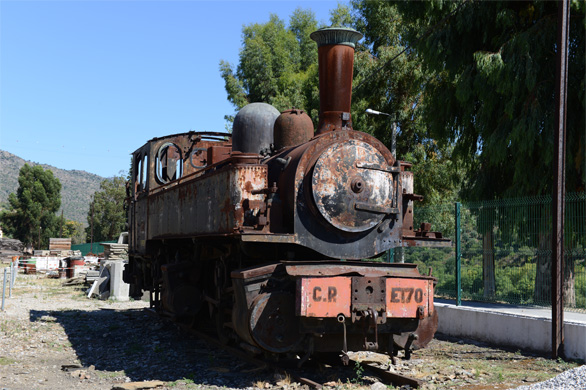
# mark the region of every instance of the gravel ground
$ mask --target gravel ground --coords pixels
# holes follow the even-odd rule
[[[59,280],[19,274],[11,300],[7,298],[5,312],[0,312],[0,389],[18,390],[39,389],[66,389],[109,390],[121,385],[136,382],[156,380],[164,382],[160,389],[214,389],[219,388],[250,389],[255,388],[292,390],[304,387],[292,381],[290,377],[258,369],[183,332],[174,325],[145,313],[148,303],[140,301],[118,302],[85,299],[82,287],[62,287]],[[414,352],[411,361],[400,360],[396,366],[390,366],[388,356],[361,352],[353,357],[357,360],[368,361],[393,371],[425,380],[427,389],[508,389],[524,384],[534,384],[521,389],[566,388],[585,388],[584,382],[578,387],[555,387],[561,383],[567,386],[571,376],[584,380],[584,369],[571,370],[577,364],[551,361],[538,356],[495,348],[467,340],[447,339],[439,335],[426,349]],[[307,377],[340,389],[369,388],[373,390],[385,390],[381,383],[356,367],[345,377],[336,369],[322,367],[318,370],[307,370]],[[539,387],[535,382],[546,380],[562,372],[557,382],[547,382]]]
[[[205,384],[220,387],[244,388],[259,380],[274,380],[268,373],[256,373],[254,368],[219,351],[213,350],[205,343],[181,331],[173,324],[155,318],[144,311],[148,303],[141,301],[118,302],[87,299],[72,287],[61,287],[58,280],[32,278],[27,275],[20,275],[12,299],[8,299],[5,313],[0,314],[0,385],[10,390],[41,389],[111,389],[118,383],[159,380],[179,389],[193,383]]]
[[[559,375],[546,381],[527,386],[520,386],[515,390],[539,390],[543,389],[578,390],[582,390],[586,389],[586,365],[583,365],[566,371]]]

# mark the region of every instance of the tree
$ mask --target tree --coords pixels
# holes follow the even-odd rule
[[[552,191],[555,113],[554,88],[556,76],[556,55],[557,3],[547,1],[501,2],[437,1],[405,4],[399,1],[395,6],[408,26],[405,38],[409,45],[416,51],[430,77],[424,88],[425,118],[433,135],[442,140],[456,142],[456,154],[468,159],[475,158],[479,164],[477,174],[471,182],[467,194],[470,199],[483,199],[548,194]],[[575,1],[571,6],[567,133],[567,191],[584,190],[586,174],[584,165],[585,147],[585,56],[584,3]]]
[[[312,12],[297,8],[291,17],[288,28],[276,15],[271,15],[269,22],[262,24],[251,24],[243,28],[243,46],[240,52],[239,63],[236,69],[226,61],[220,61],[220,70],[230,102],[238,109],[251,102],[265,102],[273,105],[280,111],[294,107],[304,109],[315,119],[319,105],[319,95],[317,83],[317,48],[314,42],[309,38],[309,34],[317,29],[318,25]]]
[[[416,193],[424,196],[424,205],[432,205],[456,199],[465,177],[465,165],[454,154],[453,144],[446,142],[438,142],[433,139],[424,117],[425,108],[423,90],[430,76],[422,66],[416,51],[409,50],[408,43],[405,39],[409,26],[404,23],[395,5],[387,2],[357,1],[352,2],[355,15],[354,27],[365,34],[364,42],[357,46],[353,96],[353,120],[355,129],[371,133],[388,146],[392,143],[391,121],[397,125],[397,139],[396,152],[399,159],[412,162],[415,180],[414,185]],[[372,116],[364,113],[367,107],[387,113],[392,117]]]
[[[62,237],[67,238],[72,238],[72,244],[81,244],[86,242],[86,236],[84,228],[82,223],[80,222],[69,220],[65,220],[63,224],[62,232]]]
[[[556,54],[557,3],[544,1],[502,2],[455,1],[372,3],[363,1],[357,3],[368,11],[363,13],[372,32],[381,32],[388,14],[395,12],[404,27],[401,37],[411,53],[416,53],[427,79],[422,85],[422,118],[429,127],[431,135],[441,143],[455,144],[454,155],[467,162],[472,171],[464,195],[470,200],[549,194],[553,189],[553,174],[555,110],[554,87],[556,76]],[[567,134],[566,187],[568,191],[583,191],[586,183],[585,155],[586,145],[585,124],[585,3],[576,1],[571,4],[567,113]],[[542,255],[537,258],[537,280],[548,280],[550,258]],[[493,252],[492,226],[482,223],[487,228],[483,232],[486,253]],[[536,285],[535,300],[548,300],[549,284]],[[539,233],[538,247],[543,248],[551,242],[551,235],[545,230]],[[551,215],[545,212],[539,225],[548,228]],[[572,286],[572,272],[566,275],[566,286]],[[487,256],[484,269],[491,269]],[[374,42],[384,42],[390,38],[384,37]],[[379,7],[379,13],[370,12]]]
[[[124,203],[126,195],[126,179],[122,176],[118,176],[102,181],[100,185],[100,190],[94,193],[87,219],[89,225],[86,229],[86,235],[88,239],[92,239],[92,227],[93,229],[93,242],[106,241],[117,239],[121,232],[125,231],[126,227],[126,212],[124,208]]]
[[[44,170],[40,165],[32,166],[25,164],[20,170],[18,179],[19,185],[16,193],[10,193],[8,200],[9,204],[8,209],[1,215],[0,219],[8,235],[17,239],[28,245],[36,245],[37,248],[48,247],[49,237],[57,237],[60,225],[60,219],[55,215],[61,204],[61,183],[50,170]]]

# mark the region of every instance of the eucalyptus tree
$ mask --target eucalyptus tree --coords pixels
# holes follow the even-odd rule
[[[557,3],[546,1],[511,2],[507,1],[476,2],[464,0],[386,4],[397,9],[407,28],[404,36],[409,45],[416,51],[429,78],[424,90],[424,118],[434,136],[440,140],[454,141],[456,147],[455,152],[464,158],[477,160],[478,170],[468,189],[468,197],[474,199],[549,194],[552,190],[554,148],[555,106]],[[583,190],[585,186],[584,158],[585,154],[585,57],[584,2],[574,1],[571,5],[571,16],[568,84],[567,151],[567,191]]]
[[[280,111],[294,107],[306,110],[313,117],[317,117],[319,104],[319,95],[317,83],[317,48],[314,42],[310,40],[309,34],[319,28],[313,12],[298,8],[291,16],[288,25],[276,15],[272,15],[267,23],[256,23],[243,27],[242,38],[242,46],[239,56],[239,62],[236,67],[225,61],[220,61],[220,70],[230,102],[238,109],[251,102],[265,102],[273,105]]]
[[[353,101],[353,116],[355,128],[372,133],[387,145],[391,144],[392,135],[391,122],[397,127],[397,157],[412,163],[415,176],[415,192],[423,196],[425,206],[455,200],[458,196],[460,188],[466,181],[466,168],[465,161],[453,155],[453,143],[435,139],[424,116],[426,103],[425,88],[431,76],[423,66],[417,51],[410,47],[410,42],[406,38],[410,27],[402,18],[396,3],[373,1],[352,1],[354,27],[366,36],[357,49]],[[387,113],[388,117],[370,116],[365,113],[367,107]]]

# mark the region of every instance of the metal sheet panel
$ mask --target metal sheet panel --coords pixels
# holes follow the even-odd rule
[[[253,164],[247,165],[230,165],[214,173],[181,183],[175,186],[169,186],[149,197],[149,203],[148,238],[176,237],[203,234],[233,233],[242,227],[244,214],[242,204],[245,199],[260,201],[264,200],[265,194],[252,195],[252,191],[264,189],[267,184],[267,171],[265,166]]]
[[[299,315],[307,317],[336,317],[340,314],[350,317],[351,289],[351,277],[326,277],[324,278],[300,278],[298,284],[298,294],[299,298],[298,303],[298,311]]]
[[[417,318],[423,316],[427,316],[429,312],[430,286],[433,282],[426,280],[409,279],[387,278],[386,283],[387,317],[412,318]],[[423,313],[418,314],[418,307],[423,307]]]

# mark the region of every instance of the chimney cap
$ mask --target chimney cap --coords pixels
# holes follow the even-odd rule
[[[345,45],[354,48],[356,43],[363,37],[363,34],[351,28],[337,27],[328,27],[317,30],[310,34],[310,38],[316,42],[318,46],[318,48],[325,45]]]

